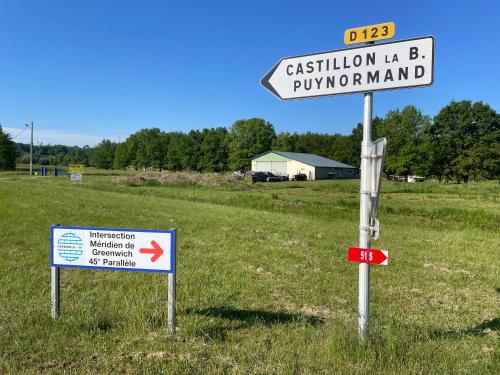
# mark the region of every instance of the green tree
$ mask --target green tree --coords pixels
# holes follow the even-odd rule
[[[113,167],[113,163],[116,146],[117,144],[105,139],[94,148],[91,155],[91,161],[94,167],[99,168],[106,169],[110,169]]]
[[[130,144],[125,141],[126,142],[119,143],[116,147],[114,155],[113,164],[113,169],[126,169],[130,164],[129,145]]]
[[[481,174],[484,178],[491,179],[496,179],[500,182],[500,129],[498,126],[498,115],[497,117],[497,123],[496,130],[493,130],[483,136],[478,144],[475,148],[475,153],[479,156],[481,167]]]
[[[161,131],[157,128],[152,128],[148,129],[142,129],[131,136],[129,145],[131,153],[135,155],[132,160],[135,167],[141,167],[145,169],[152,168],[160,169],[164,168],[165,160],[164,154],[165,150],[162,149]]]
[[[260,154],[271,150],[273,141],[276,137],[275,131],[272,124],[262,119],[256,118],[245,120],[238,120],[232,125],[229,134],[229,164],[231,169],[236,170],[249,170],[251,159]]]
[[[200,153],[198,166],[199,170],[215,172],[221,172],[227,170],[228,166],[228,156],[229,152],[227,140],[227,129],[220,127],[219,128],[205,129],[201,132],[201,141],[199,148]]]
[[[201,171],[201,164],[200,160],[201,154],[200,149],[200,145],[202,141],[202,133],[198,130],[191,130],[185,137],[185,165],[186,169],[193,171]]]
[[[409,175],[426,172],[420,168],[424,160],[429,157],[426,151],[422,146],[423,134],[426,128],[430,123],[430,118],[424,115],[414,105],[410,105],[401,110],[389,111],[385,117],[377,124],[376,133],[376,137],[386,137],[388,141],[384,166],[384,171],[386,174]]]
[[[337,134],[333,136],[332,145],[332,150],[329,156],[334,160],[349,164],[350,148],[350,142],[349,137],[343,135]]]
[[[187,157],[185,152],[186,148],[186,137],[183,133],[179,132],[173,132],[169,133],[170,139],[166,156],[166,165],[168,169],[174,171],[178,171],[186,169],[187,161]]]
[[[0,170],[11,170],[15,168],[16,154],[16,147],[9,134],[5,133],[4,132],[0,124]]]
[[[168,145],[167,156],[167,168],[172,171],[181,171],[186,169],[187,161],[185,150],[186,144],[186,137],[183,133],[179,132],[170,133],[170,141]]]
[[[82,164],[88,167],[89,163],[88,155],[85,149],[77,146],[70,148],[63,158],[62,164],[68,165],[69,164]]]
[[[289,134],[291,133],[286,132],[282,132],[277,135],[277,136],[273,141],[272,146],[272,150],[277,151],[292,152],[296,152],[296,147],[297,133]]]
[[[498,158],[499,154],[498,150],[500,122],[499,115],[488,105],[481,102],[472,103],[471,101],[465,100],[459,102],[453,101],[442,109],[434,118],[434,123],[430,130],[430,134],[432,141],[432,150],[435,167],[434,173],[440,178],[450,179],[454,178],[459,182],[468,182],[470,178],[475,178],[481,175],[490,178],[496,178],[499,174]]]

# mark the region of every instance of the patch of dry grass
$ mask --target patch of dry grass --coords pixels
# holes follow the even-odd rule
[[[184,187],[194,187],[198,186],[203,187],[217,188],[230,186],[235,187],[238,185],[246,186],[249,182],[240,177],[229,175],[231,174],[209,173],[181,172],[142,172],[133,175],[125,176],[116,176],[111,179],[112,184],[126,184],[130,186],[161,186]]]

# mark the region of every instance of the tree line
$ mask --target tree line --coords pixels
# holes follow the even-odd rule
[[[3,131],[1,124],[0,125],[0,170],[10,170],[15,168],[16,158],[17,153],[15,145],[11,138],[11,136]]]
[[[312,153],[360,167],[360,147],[362,136],[362,124],[357,124],[350,135],[312,133],[276,133],[273,125],[263,119],[237,120],[230,128],[220,127],[184,132],[164,132],[157,128],[141,129],[119,144],[106,139],[95,147],[36,146],[34,152],[35,163],[60,165],[78,163],[105,169],[123,169],[128,168],[178,171],[182,170],[220,172],[235,170],[249,170],[252,157],[271,150]],[[479,178],[500,179],[500,117],[493,108],[482,102],[465,101],[452,101],[433,118],[424,114],[414,106],[410,105],[400,110],[389,111],[384,117],[378,117],[373,120],[373,138],[386,137],[388,142],[384,171],[388,175],[416,175],[463,182]],[[18,162],[26,162],[29,146],[17,143]]]

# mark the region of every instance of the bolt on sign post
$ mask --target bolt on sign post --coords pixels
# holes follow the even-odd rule
[[[60,268],[81,268],[86,269],[155,272],[168,273],[168,288],[167,307],[168,329],[170,333],[175,333],[176,267],[175,261],[176,245],[176,229],[161,230],[81,227],[52,225],[51,230],[51,284],[52,316],[54,320],[59,318]]]
[[[373,260],[389,256],[384,251],[370,250],[371,239],[379,239],[379,223],[376,218],[384,156],[387,142],[385,138],[372,142],[372,124],[373,92],[385,90],[431,86],[434,78],[434,38],[429,36],[377,44],[372,44],[377,40],[392,38],[394,34],[394,22],[345,30],[345,44],[368,42],[368,45],[344,49],[283,58],[262,78],[261,84],[281,100],[299,99],[357,93],[363,93],[364,99],[363,128],[363,139],[361,145],[360,201],[359,242],[358,254],[348,252],[348,259],[359,263],[358,328],[360,339],[365,339],[368,330],[369,317],[370,264],[374,264]]]

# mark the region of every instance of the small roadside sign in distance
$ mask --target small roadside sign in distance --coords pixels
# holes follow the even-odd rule
[[[81,182],[82,180],[82,174],[80,173],[71,173],[71,181],[77,182]]]
[[[85,169],[84,165],[80,164],[70,164],[68,167],[68,172],[71,174],[76,173],[83,174]]]
[[[352,44],[361,43],[393,38],[395,34],[395,24],[392,22],[388,22],[379,24],[349,29],[345,31],[344,36],[344,40],[345,44]]]

